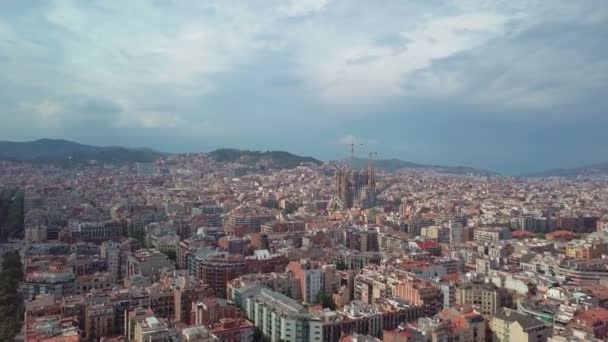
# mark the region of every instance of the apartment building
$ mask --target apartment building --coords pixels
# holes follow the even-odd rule
[[[492,342],[546,342],[551,333],[551,327],[547,325],[543,322],[529,315],[521,313],[511,309],[503,308],[495,314],[491,321],[490,326],[492,333]]]
[[[127,276],[132,277],[138,274],[144,277],[153,277],[157,276],[161,270],[170,270],[174,269],[174,265],[165,254],[155,249],[144,249],[135,252],[127,258]]]
[[[475,229],[474,234],[474,240],[479,243],[495,243],[504,240],[512,240],[512,233],[508,227],[491,227],[489,228],[479,228]]]
[[[435,315],[441,309],[443,304],[442,302],[443,294],[439,288],[429,281],[422,280],[414,277],[409,277],[404,279],[400,279],[396,284],[391,286],[392,287],[391,292],[396,297],[404,300],[413,305],[422,307],[426,315],[431,316]]]
[[[494,284],[480,283],[471,283],[473,282],[463,284],[456,288],[455,299],[457,305],[470,305],[483,314],[492,315],[499,311],[501,307],[511,307],[513,298],[511,294],[505,289],[498,288]]]
[[[248,319],[258,328],[262,331],[262,334],[272,342],[286,341],[293,342],[321,342],[323,338],[322,324],[319,320],[313,319],[307,311],[299,302],[278,293],[265,289],[261,289],[258,293],[253,296],[246,299],[246,311]]]

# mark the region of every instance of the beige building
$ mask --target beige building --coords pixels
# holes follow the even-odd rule
[[[138,320],[135,324],[134,329],[134,341],[138,342],[161,341],[167,341],[170,336],[170,331],[167,323],[163,320],[154,316],[146,318],[142,320]]]
[[[448,243],[450,239],[450,232],[447,227],[439,226],[431,226],[427,227],[422,227],[420,235],[439,242],[442,243]]]
[[[507,290],[498,288],[494,284],[476,283],[468,283],[457,288],[455,297],[457,305],[470,305],[480,312],[485,315],[493,315],[502,307],[510,307],[512,304],[512,295]]]
[[[545,323],[529,315],[521,313],[510,309],[504,308],[493,317],[490,325],[493,335],[493,342],[546,342],[551,335],[552,331],[550,326],[545,325]]]

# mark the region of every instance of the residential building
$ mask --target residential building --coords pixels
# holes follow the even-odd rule
[[[324,278],[324,273],[320,264],[311,262],[306,260],[302,260],[298,262],[292,262],[288,265],[287,269],[293,272],[295,278],[300,281],[300,292],[302,295],[303,302],[308,303],[315,303],[319,292],[324,292],[324,286],[323,282]]]
[[[241,255],[232,255],[225,253],[221,253],[208,256],[207,258],[200,263],[200,268],[201,280],[215,291],[216,295],[220,297],[226,297],[226,291],[227,283],[231,280],[246,272],[246,265],[245,261]]]
[[[113,280],[117,280],[121,279],[122,273],[122,252],[119,244],[115,242],[111,241],[107,241],[101,244],[100,250],[100,254],[101,258],[105,259],[106,263],[106,268],[108,273]]]
[[[399,280],[396,284],[391,286],[391,293],[396,297],[407,301],[410,305],[421,306],[423,309],[426,315],[433,316],[442,308],[442,293],[439,288],[429,281],[425,281],[414,277],[410,277]]]
[[[457,305],[470,305],[483,314],[492,315],[499,311],[503,307],[512,307],[512,296],[506,289],[498,288],[494,284],[470,282],[458,286],[456,290],[455,300]]]
[[[252,323],[247,320],[238,318],[239,319],[231,318],[223,318],[219,322],[209,326],[210,331],[222,342],[254,342],[254,327]]]
[[[263,335],[272,342],[286,341],[293,342],[321,342],[323,337],[322,325],[320,321],[313,319],[304,307],[296,301],[285,296],[262,288],[257,294],[246,299],[246,313],[249,320],[257,327],[261,329]]]
[[[508,240],[512,239],[512,235],[510,229],[507,227],[492,227],[490,228],[479,228],[475,229],[474,234],[474,240],[479,243],[495,243],[499,241]]]
[[[143,250],[138,250],[128,257],[127,270],[127,276],[132,277],[137,274],[146,277],[156,277],[161,270],[170,270],[174,269],[174,265],[165,254],[155,249],[145,249]]]
[[[109,303],[99,303],[99,304],[86,305],[85,318],[85,333],[83,337],[86,341],[94,342],[99,341],[100,338],[114,333],[114,318],[115,320],[114,307]]]
[[[492,342],[545,342],[551,334],[551,327],[547,325],[542,321],[536,319],[529,315],[525,314],[506,308],[501,308],[493,317],[491,321],[490,326],[493,335]]]

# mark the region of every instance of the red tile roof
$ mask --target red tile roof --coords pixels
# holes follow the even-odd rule
[[[417,241],[416,244],[417,244],[419,248],[424,249],[436,247],[438,246],[438,243],[435,241]]]
[[[596,308],[594,309],[582,311],[576,315],[576,319],[578,319],[590,322],[603,321],[608,322],[608,310],[601,308]]]
[[[535,234],[525,231],[516,231],[512,233],[513,237],[518,238],[525,238],[534,237],[535,235]]]

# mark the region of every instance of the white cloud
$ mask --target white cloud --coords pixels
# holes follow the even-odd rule
[[[378,143],[378,141],[374,139],[369,139],[357,137],[353,135],[349,134],[350,135],[346,135],[339,139],[339,144],[346,145],[366,146],[379,144]]]
[[[583,21],[589,25],[600,25],[608,19],[607,10],[592,10],[581,2],[559,1],[549,4],[541,0],[519,1],[460,0],[439,2],[388,0],[382,3],[344,0],[279,0],[166,2],[161,5],[149,1],[99,2],[60,0],[32,9],[31,19],[20,21],[18,16],[0,15],[0,55],[9,53],[10,63],[0,78],[28,89],[35,88],[45,100],[37,103],[22,100],[21,110],[26,108],[49,120],[61,115],[62,101],[78,96],[106,98],[122,106],[117,125],[123,127],[157,128],[164,126],[184,131],[214,127],[209,133],[233,124],[238,118],[222,119],[221,115],[247,116],[251,104],[259,100],[258,93],[271,92],[266,68],[255,76],[261,59],[267,65],[276,65],[272,75],[297,80],[297,89],[286,95],[301,96],[304,102],[325,109],[316,115],[325,119],[329,115],[340,119],[377,114],[376,108],[390,101],[413,98],[431,102],[436,99],[453,98],[487,108],[499,107],[534,110],[574,103],[588,90],[601,89],[606,81],[606,64],[587,59],[587,50],[572,51],[549,44],[528,55],[526,49],[512,49],[507,45],[500,51],[475,52],[497,41],[507,41],[533,26],[545,23],[546,12],[566,23]],[[207,107],[206,97],[218,94],[228,102],[243,101],[237,112]],[[222,81],[226,75],[238,80],[243,73],[258,83],[249,86],[255,90],[232,95],[239,84],[233,81],[228,87]],[[443,60],[471,54],[479,54],[456,70],[447,70],[436,67]],[[481,67],[497,72],[497,77],[481,87],[474,87]],[[555,80],[560,87],[541,87],[546,80]],[[303,116],[296,110],[289,110],[281,115]],[[157,111],[150,107],[170,107],[174,109]],[[520,83],[537,85],[533,90]],[[268,55],[282,60],[266,60]]]
[[[318,12],[322,10],[329,4],[329,0],[290,0],[283,6],[281,6],[279,12],[283,15],[290,17],[294,17],[303,16],[311,14]]]
[[[478,46],[501,32],[507,18],[493,13],[471,13],[442,18],[434,18],[423,21],[412,30],[399,33],[408,40],[407,48],[397,54],[389,47],[372,45],[370,40],[362,45],[334,49],[332,53],[324,63],[317,63],[309,61],[303,73],[310,76],[309,80],[318,90],[323,101],[340,106],[356,107],[371,101],[374,105],[384,100],[408,94],[403,93],[402,82],[407,79],[410,73],[429,67],[433,60],[446,57]],[[353,65],[349,61],[367,56],[377,56],[368,63]],[[437,91],[441,91],[442,85],[437,85]]]

